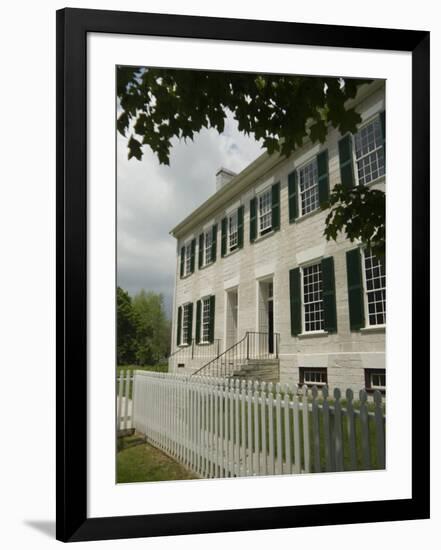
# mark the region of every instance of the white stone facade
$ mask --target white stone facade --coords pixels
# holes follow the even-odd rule
[[[327,211],[318,209],[290,223],[288,207],[288,175],[324,149],[328,151],[329,188],[341,182],[338,141],[343,137],[335,129],[331,129],[324,144],[306,144],[287,159],[264,154],[219,190],[198,209],[171,231],[177,240],[176,283],[173,314],[172,352],[177,351],[178,307],[186,303],[193,303],[192,336],[196,331],[196,302],[206,296],[215,296],[214,335],[222,352],[235,338],[240,338],[248,331],[254,332],[267,328],[259,313],[259,300],[267,287],[258,285],[263,281],[273,283],[274,331],[280,334],[280,381],[299,383],[300,379],[300,368],[326,368],[328,387],[350,388],[357,390],[365,386],[365,369],[385,369],[385,325],[350,330],[346,252],[358,246],[341,237],[337,242],[325,240],[323,233]],[[289,273],[291,269],[332,256],[334,263],[337,331],[333,333],[321,332],[306,333],[293,336],[291,332],[290,288]],[[250,200],[276,182],[280,182],[280,228],[250,242]],[[238,206],[244,206],[243,247],[221,258],[221,220]],[[376,82],[362,87],[354,103],[364,122],[368,121],[386,108],[384,83]],[[205,267],[198,269],[199,235],[217,223],[216,261]],[[196,239],[194,273],[181,277],[180,250],[191,239]],[[188,354],[180,363],[179,372],[192,372],[208,361],[207,357],[197,358],[198,353],[193,353],[193,360]],[[227,292],[237,288],[237,327],[230,323],[235,296]],[[383,175],[372,184],[384,191],[385,179]],[[179,361],[170,360],[170,370],[177,370]]]

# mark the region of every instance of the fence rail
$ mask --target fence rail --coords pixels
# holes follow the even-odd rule
[[[364,469],[380,469],[385,467],[385,418],[381,394],[376,391],[373,403],[368,404],[366,391],[361,390],[359,403],[355,404],[351,390],[346,391],[346,400],[342,402],[340,390],[336,389],[331,400],[326,389],[309,391],[307,387],[299,388],[295,386],[207,377],[191,377],[183,375],[136,371],[134,383],[134,426],[137,431],[143,433],[148,441],[168,454],[202,477],[230,477]]]
[[[117,391],[116,414],[116,423],[118,432],[128,430],[134,428],[133,417],[133,405],[134,383],[134,378],[133,371],[129,370],[123,370],[117,376]]]

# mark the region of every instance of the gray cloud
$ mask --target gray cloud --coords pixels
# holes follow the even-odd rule
[[[175,141],[171,153],[169,166],[161,166],[150,149],[145,148],[142,161],[127,160],[127,139],[118,134],[117,141],[117,266],[118,284],[132,295],[142,289],[163,292],[168,312],[171,312],[172,299],[176,264],[176,242],[168,231],[215,192],[215,174],[220,165],[238,173],[262,153],[260,144],[253,139],[238,132],[236,123],[230,114],[224,132],[220,135],[214,130],[204,130],[192,141]]]

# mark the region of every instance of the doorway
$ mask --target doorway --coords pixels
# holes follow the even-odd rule
[[[259,281],[258,304],[258,349],[261,356],[271,355],[274,354],[274,306],[273,283],[272,279],[261,281]]]
[[[267,305],[268,313],[268,350],[269,354],[274,354],[274,313],[273,290],[273,282],[270,282],[268,288],[268,307]]]
[[[238,289],[237,288],[227,291],[226,323],[226,349],[228,349],[235,344],[238,340]]]

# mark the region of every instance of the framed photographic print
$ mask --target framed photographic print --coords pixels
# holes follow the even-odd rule
[[[120,12],[66,9],[57,14],[57,539],[74,541],[428,518],[429,512],[429,42],[428,32]]]

